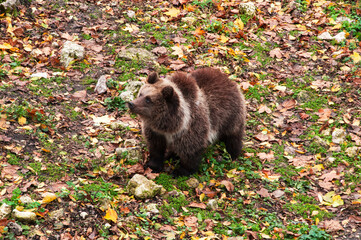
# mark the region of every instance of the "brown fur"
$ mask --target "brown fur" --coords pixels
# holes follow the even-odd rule
[[[217,140],[224,141],[229,154],[235,160],[241,153],[242,145],[245,129],[246,113],[243,95],[239,91],[236,84],[228,79],[227,75],[222,73],[217,69],[205,68],[194,71],[190,74],[178,72],[172,75],[170,79],[161,79],[154,73],[148,77],[148,83],[141,88],[137,99],[129,103],[129,108],[142,119],[143,131],[150,153],[149,160],[147,165],[156,172],[162,171],[166,151],[174,153],[180,158],[180,167],[174,171],[174,175],[188,175],[197,171],[204,151],[209,144]]]

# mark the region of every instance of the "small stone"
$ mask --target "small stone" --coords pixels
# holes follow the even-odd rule
[[[36,221],[37,218],[35,213],[33,212],[27,212],[19,211],[16,209],[14,209],[13,212],[13,214],[16,220],[18,220],[22,222],[32,222]]]
[[[3,203],[0,207],[0,219],[1,219],[5,218],[11,214],[11,206],[5,203]]]
[[[133,147],[138,145],[138,141],[135,139],[127,139],[124,141],[124,145],[127,149],[127,147]]]
[[[140,87],[144,85],[144,83],[140,81],[130,81],[126,87],[124,88],[128,91],[132,93],[133,93],[134,96],[139,91]]]
[[[333,38],[330,34],[330,33],[326,31],[327,32],[324,32],[317,37],[318,39],[323,40],[332,40]]]
[[[334,37],[335,40],[339,43],[346,39],[346,33],[345,32],[341,32],[339,33],[335,36]]]
[[[350,147],[345,150],[345,152],[348,156],[352,158],[357,156],[359,151],[360,151],[360,148],[355,146],[354,147]]]
[[[158,205],[154,203],[151,203],[146,206],[146,210],[147,210],[152,213],[157,214],[159,214]]]
[[[29,204],[35,202],[30,198],[32,197],[26,196],[21,196],[19,199],[20,202],[24,204]]]
[[[58,221],[64,217],[64,210],[65,209],[61,208],[60,209],[49,212],[49,214],[48,215],[51,220],[56,220]]]
[[[121,158],[125,158],[124,157],[129,160],[138,160],[142,158],[141,148],[139,147],[129,147],[125,148],[117,148],[116,151],[116,155]]]
[[[117,122],[112,122],[110,126],[111,129],[114,130],[122,130],[127,128],[128,126],[129,128],[129,124],[119,121]]]
[[[192,189],[194,189],[198,187],[199,183],[199,181],[195,178],[189,178],[186,182],[187,185]]]
[[[297,100],[300,104],[308,102],[310,99],[310,95],[308,91],[302,90],[297,94]]]
[[[63,228],[64,224],[61,222],[56,222],[52,225],[54,225],[54,230],[59,230]]]
[[[218,208],[218,204],[217,200],[213,199],[211,199],[207,202],[207,206],[209,209],[214,211],[215,210]]]
[[[84,47],[78,44],[74,43],[70,41],[66,41],[64,44],[60,54],[60,62],[66,67],[68,67],[70,63],[71,62],[75,59],[83,59],[85,54],[85,50]]]
[[[17,236],[21,235],[22,233],[22,227],[18,224],[15,222],[9,222],[7,225],[7,226],[9,229],[9,231],[13,233]]]
[[[327,146],[328,148],[328,146],[327,142],[320,137],[316,135],[314,138],[314,141],[316,144],[326,148]]]
[[[239,8],[240,6],[240,8],[246,15],[251,16],[255,15],[256,9],[256,8],[253,2],[247,2],[245,3],[240,3]]]
[[[102,75],[98,80],[96,85],[94,91],[99,94],[102,94],[106,92],[108,88],[107,87],[107,77],[109,76],[105,75]]]
[[[135,174],[130,180],[127,185],[127,191],[134,196],[139,199],[147,199],[152,198],[157,195],[161,194],[165,192],[165,190],[162,186],[157,184],[150,180],[149,180],[144,176],[139,174]]]
[[[129,10],[127,11],[127,15],[129,18],[133,18],[135,16],[135,12],[131,10]]]
[[[80,215],[82,219],[85,219],[89,214],[86,212],[81,212]]]
[[[105,228],[103,229],[107,229],[111,228],[111,224],[107,223],[105,223],[103,227]]]
[[[32,78],[43,78],[48,79],[49,77],[48,73],[42,72],[38,72],[40,73],[34,73],[29,77]]]
[[[129,91],[123,91],[119,96],[123,101],[128,102],[135,100],[133,99],[135,98],[133,93]]]
[[[332,142],[338,144],[339,144],[343,143],[346,137],[346,133],[345,130],[337,128],[335,128],[332,134]]]
[[[281,190],[277,189],[279,190],[274,191],[272,194],[274,197],[279,198],[285,194],[285,192]]]
[[[354,20],[347,17],[341,16],[339,17],[337,17],[335,21],[338,23],[346,22],[351,23],[356,22]]]

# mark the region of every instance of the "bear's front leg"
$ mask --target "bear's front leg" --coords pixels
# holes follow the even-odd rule
[[[147,163],[145,164],[145,168],[149,167],[154,171],[152,172],[158,173],[162,171],[164,166],[164,158],[166,150],[166,142],[165,137],[161,135],[154,132],[149,129],[145,129],[145,135],[149,152],[149,159]]]
[[[180,160],[180,164],[179,167],[172,172],[172,175],[176,177],[183,176],[188,176],[193,174],[197,172],[199,168],[199,166],[201,162],[204,150],[203,149],[197,151],[192,154],[188,154],[184,156],[181,156]]]

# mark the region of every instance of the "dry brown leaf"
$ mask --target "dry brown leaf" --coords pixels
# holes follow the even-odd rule
[[[268,191],[268,190],[262,187],[258,192],[257,190],[257,194],[258,194],[263,197],[270,197],[271,195]]]
[[[234,185],[232,184],[233,183],[227,180],[223,180],[222,179],[221,184],[225,186],[228,192],[233,192],[234,188]]]
[[[319,108],[318,113],[316,113],[320,118],[317,120],[322,121],[326,121],[330,118],[332,111],[331,109],[320,109]]]
[[[191,203],[187,206],[197,208],[206,209],[206,204],[202,203],[193,202]]]
[[[270,51],[270,57],[275,58],[275,57],[279,58],[282,58],[282,53],[280,49],[281,48],[276,48]]]
[[[327,233],[328,232],[332,232],[343,231],[344,229],[339,222],[340,221],[334,220],[328,220],[320,222],[318,226],[321,228],[325,229]]]
[[[324,179],[325,182],[328,182],[333,180],[334,179],[339,179],[344,175],[342,174],[336,174],[338,173],[334,170],[333,170],[329,172],[324,174],[321,177],[320,175],[320,179]]]
[[[270,153],[266,153],[262,152],[261,153],[257,153],[257,155],[261,160],[265,160],[269,161],[274,159],[274,153],[271,151]]]

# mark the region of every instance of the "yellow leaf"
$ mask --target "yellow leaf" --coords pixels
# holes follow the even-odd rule
[[[47,203],[49,203],[55,200],[57,197],[54,193],[46,193],[43,199],[42,200],[42,204]]]
[[[351,57],[354,63],[359,63],[357,62],[361,61],[361,57],[358,52],[354,52],[350,57]]]
[[[22,116],[21,115],[18,119],[18,123],[21,125],[27,124],[26,123],[26,118]]]
[[[342,199],[340,195],[336,195],[332,197],[332,207],[336,207],[344,205],[344,201]]]
[[[180,10],[176,8],[171,8],[166,12],[165,13],[165,14],[171,17],[177,17],[180,12]]]
[[[205,194],[203,192],[199,197],[200,201],[202,202],[205,196]]]
[[[8,43],[3,43],[5,44],[0,44],[0,49],[6,50],[4,49],[9,49],[14,48]]]
[[[116,223],[118,215],[117,217],[117,215],[116,211],[112,209],[109,206],[106,212],[106,216],[105,214],[104,219],[109,220],[110,220]]]
[[[220,42],[225,43],[230,39],[224,35],[223,34],[220,38]]]
[[[243,30],[244,26],[244,24],[242,20],[240,19],[236,19],[234,22],[235,25],[241,30]]]

